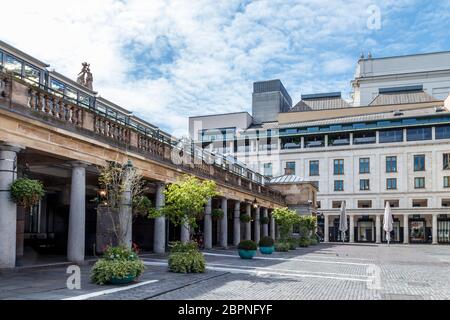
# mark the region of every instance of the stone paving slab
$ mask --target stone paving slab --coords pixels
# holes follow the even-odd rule
[[[397,300],[450,299],[450,246],[400,245],[358,245],[322,244],[317,246],[299,249],[285,253],[275,253],[269,256],[258,254],[256,259],[246,260],[238,258],[236,249],[224,250],[209,250],[205,252],[208,269],[204,274],[176,274],[168,272],[165,264],[167,255],[142,255],[147,264],[147,269],[139,280],[142,286],[91,298],[96,300],[113,299],[117,300],[126,299],[270,299],[393,299]],[[23,269],[12,272],[0,272],[0,299],[63,299],[113,288],[127,288],[119,286],[100,286],[90,283],[90,265],[81,265],[81,290],[69,290],[66,286],[66,266],[58,265],[41,269]],[[374,270],[380,274],[381,282],[374,287],[370,277]],[[153,283],[142,283],[150,280],[159,280]]]

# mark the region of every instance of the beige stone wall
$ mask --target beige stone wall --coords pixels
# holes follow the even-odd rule
[[[312,201],[312,208],[316,210],[316,199],[317,189],[310,183],[301,183],[297,184],[287,184],[271,185],[271,188],[279,191],[286,195],[286,205],[308,205],[309,201]]]

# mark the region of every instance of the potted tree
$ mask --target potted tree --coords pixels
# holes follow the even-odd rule
[[[102,230],[97,229],[97,244],[105,242],[106,246],[102,257],[96,262],[91,271],[91,280],[97,284],[122,284],[132,282],[143,272],[145,268],[143,263],[138,256],[137,252],[132,250],[131,233],[132,219],[138,215],[147,215],[151,207],[151,203],[149,199],[143,195],[144,183],[142,176],[138,170],[132,166],[131,162],[124,164],[113,162],[108,162],[106,166],[99,168],[99,184],[102,191],[96,200],[99,204],[97,211],[97,228],[101,227]]]
[[[243,259],[252,259],[256,254],[257,249],[257,245],[254,241],[250,240],[243,240],[238,244],[238,248],[239,256]]]
[[[299,223],[300,219],[298,214],[294,210],[290,210],[287,208],[277,208],[272,213],[277,225],[278,225],[280,233],[280,243],[283,243],[283,245],[275,246],[281,249],[276,251],[284,251],[286,247],[292,250],[297,246],[297,239],[290,237],[291,233],[291,230],[294,225]]]
[[[274,240],[270,237],[264,236],[266,237],[261,238],[259,242],[259,249],[262,254],[272,254],[274,250]]]
[[[180,225],[184,230],[185,238],[182,238],[180,242],[173,243],[169,256],[169,271],[186,273],[195,272],[204,272],[205,268],[205,260],[203,254],[199,252],[197,244],[192,241],[193,230],[197,227],[197,219],[200,213],[204,211],[204,207],[207,203],[209,199],[218,194],[216,190],[216,185],[214,181],[210,180],[201,180],[193,176],[186,175],[174,183],[168,185],[165,191],[165,206],[157,210],[153,208],[148,216],[152,218],[163,215],[167,217],[175,225]],[[223,214],[222,210],[215,210],[216,217]]]

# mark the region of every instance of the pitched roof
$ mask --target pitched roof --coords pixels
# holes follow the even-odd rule
[[[288,112],[299,112],[306,111],[321,110],[332,109],[347,108],[351,107],[345,100],[340,97],[326,97],[328,98],[323,98],[307,99],[301,100],[293,107]]]
[[[408,104],[413,103],[432,102],[438,100],[423,91],[414,91],[412,92],[404,92],[382,93],[378,94],[374,99],[369,105],[370,106],[386,105],[395,104]]]
[[[298,176],[294,175],[283,175],[281,176],[275,177],[271,179],[268,183],[271,184],[291,184],[300,183],[305,181],[304,179]]]

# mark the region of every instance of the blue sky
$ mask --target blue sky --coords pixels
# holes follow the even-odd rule
[[[186,134],[188,116],[250,110],[252,85],[253,81],[280,78],[296,104],[302,94],[341,90],[347,98],[351,92],[350,81],[354,74],[356,62],[362,51],[377,57],[450,50],[450,1],[387,0],[383,1],[356,0],[340,1],[240,1],[236,0],[218,1],[211,0],[173,1],[119,1],[109,0],[75,1],[41,1],[37,2],[0,0],[1,8],[10,8],[11,12],[21,12],[21,20],[18,24],[16,14],[2,15],[0,33],[1,39],[46,62],[63,74],[75,78],[83,61],[89,61],[94,75],[94,88],[104,97],[134,112],[145,119],[178,136]],[[368,9],[375,4],[380,11],[380,28],[369,28],[367,23],[373,13]]]

